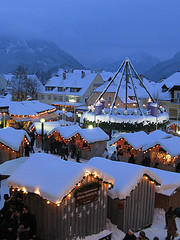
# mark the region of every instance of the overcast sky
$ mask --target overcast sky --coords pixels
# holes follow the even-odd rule
[[[50,40],[58,44],[60,48],[77,58],[81,63],[85,64],[96,61],[107,56],[114,58],[122,54],[127,55],[132,52],[143,51],[154,55],[158,57],[162,60],[173,56],[178,51],[180,51],[179,41],[180,37],[180,0],[62,0],[0,0],[0,35],[13,36],[20,38],[24,38]]]

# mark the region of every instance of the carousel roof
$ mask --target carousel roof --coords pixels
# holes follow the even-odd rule
[[[25,136],[30,142],[30,138],[29,136],[25,130],[19,130],[9,127],[5,127],[7,128],[0,129],[0,143],[1,143],[15,151],[18,151]]]
[[[87,164],[88,165],[93,166],[114,177],[115,181],[114,186],[109,192],[108,190],[108,194],[111,198],[116,199],[114,198],[124,199],[128,196],[130,196],[131,191],[135,189],[137,185],[143,177],[144,175],[148,175],[149,177],[155,181],[160,184],[161,183],[161,179],[157,175],[147,168],[139,165],[122,162],[120,162],[114,161],[99,157],[93,157],[95,158],[91,158]]]
[[[162,170],[154,168],[149,168],[151,171],[161,178],[162,182],[160,187],[158,186],[157,188],[157,192],[165,195],[169,196],[174,194],[177,188],[178,189],[180,186],[180,174],[178,173],[173,172],[169,171]]]
[[[96,173],[99,178],[103,179],[103,181],[114,183],[114,178],[100,170],[86,164],[81,164],[74,162],[69,161],[65,161],[61,159],[50,154],[38,153],[34,154],[12,174],[8,180],[8,185],[10,186],[22,188],[25,187],[27,191],[34,193],[37,189],[40,193],[40,196],[44,198],[49,200],[54,203],[61,201],[72,189],[76,187],[76,184],[80,182],[85,175],[86,171],[88,171],[92,173]]]
[[[177,146],[180,146],[180,137],[174,136],[171,137],[166,139],[159,139],[152,141],[147,144],[146,143],[142,149],[142,151],[146,151],[146,150],[155,146],[158,144],[159,145],[168,153],[173,157],[180,155],[180,148]]]

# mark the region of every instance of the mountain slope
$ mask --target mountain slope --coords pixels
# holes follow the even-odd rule
[[[21,65],[28,69],[28,73],[33,73],[39,71],[46,71],[53,68],[75,68],[80,69],[84,68],[79,62],[70,55],[65,52],[59,48],[56,44],[49,42],[38,40],[30,40],[26,41],[22,40],[18,40],[13,38],[0,38],[0,73],[6,73],[11,72],[13,73],[17,67],[17,66]]]
[[[173,74],[174,73],[180,70],[180,52],[178,52],[174,57],[166,61],[164,61],[156,65],[150,69],[146,72],[145,71],[144,75],[151,80],[156,81],[158,81],[164,78],[166,78]]]
[[[141,53],[137,53],[128,55],[127,57],[128,57],[138,73],[141,74],[148,70],[149,69],[153,66],[160,62],[159,59],[146,53],[142,52]],[[109,71],[113,72],[117,71],[120,66],[125,58],[124,56],[120,57],[116,60],[108,60],[110,59],[100,61],[97,63],[93,65],[91,65],[91,68],[101,68],[105,70],[105,71]]]

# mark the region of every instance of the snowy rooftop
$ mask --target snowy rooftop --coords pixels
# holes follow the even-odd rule
[[[153,144],[155,141],[159,141],[161,139],[166,139],[172,137],[172,135],[160,130],[156,130],[147,135],[144,131],[143,131],[131,133],[124,133],[120,134],[115,138],[110,141],[110,145],[114,144],[119,140],[122,138],[126,140],[131,146],[137,150],[141,148],[144,148],[142,147],[149,144]]]
[[[162,170],[154,168],[147,168],[149,169],[155,174],[161,178],[162,182],[160,187],[157,187],[157,192],[161,193],[165,195],[169,196],[175,193],[173,192],[180,187],[180,174],[178,173],[167,171]]]
[[[30,139],[26,131],[24,130],[17,130],[13,128],[9,127],[5,127],[7,128],[0,129],[0,141],[1,143],[15,151],[18,151],[25,136],[30,142]]]
[[[93,167],[91,167],[85,164],[81,164],[73,162],[61,160],[60,158],[49,154],[37,153],[38,154],[33,154],[30,158],[15,171],[8,180],[8,185],[18,187],[20,188],[25,187],[28,192],[34,192],[38,189],[42,197],[49,200],[54,203],[63,199],[63,197],[67,195],[76,185],[76,184],[80,182],[87,171],[94,173],[95,171],[97,175],[105,181],[109,182],[114,183],[114,178],[103,172]]]
[[[155,174],[147,168],[139,165],[122,162],[112,161],[104,158],[98,157],[93,157],[95,158],[91,158],[87,164],[89,166],[93,166],[114,177],[115,181],[114,186],[109,192],[108,190],[108,195],[112,197],[110,198],[116,199],[114,198],[124,199],[128,196],[130,196],[131,191],[134,190],[137,185],[143,177],[145,175],[147,175],[160,184],[161,183],[161,179]]]
[[[0,175],[4,175],[11,176],[25,161],[29,158],[27,157],[23,157],[15,159],[9,161],[3,162],[5,163],[0,164]]]
[[[71,125],[73,126],[57,127],[52,130],[47,134],[50,135],[54,132],[57,131],[60,135],[66,139],[68,139],[78,134],[83,138],[89,143],[91,143],[101,141],[106,141],[110,138],[109,137],[102,129],[98,127],[90,129],[83,129],[77,125]]]
[[[143,146],[142,151],[146,151],[146,150],[155,146],[158,144],[168,153],[173,157],[180,155],[180,148],[177,146],[180,146],[180,137],[174,136],[170,137],[172,138],[162,139],[156,139],[153,141],[151,141]]]
[[[53,109],[54,109],[54,107],[47,104],[42,103],[36,100],[30,101],[25,101],[19,102],[3,100],[4,99],[0,100],[0,106],[9,106],[9,114],[12,115],[37,115],[38,113]]]

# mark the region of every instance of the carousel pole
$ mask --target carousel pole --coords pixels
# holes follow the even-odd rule
[[[128,63],[128,67],[131,80],[133,87],[134,92],[138,107],[138,108],[142,115],[144,115],[140,107],[139,101],[137,95],[134,83],[131,70],[130,68],[129,61]]]
[[[99,96],[96,100],[94,104],[92,105],[95,106],[96,104],[102,97],[109,87],[114,80],[117,76],[121,70],[125,63],[125,62],[124,60],[122,64],[114,76],[110,81],[107,86],[104,90]]]
[[[124,66],[120,81],[119,82],[115,95],[111,106],[110,115],[111,115],[114,108],[115,103],[116,101],[116,97],[117,99],[118,93],[120,88],[124,73],[125,69],[125,65],[126,67],[125,63]]]

